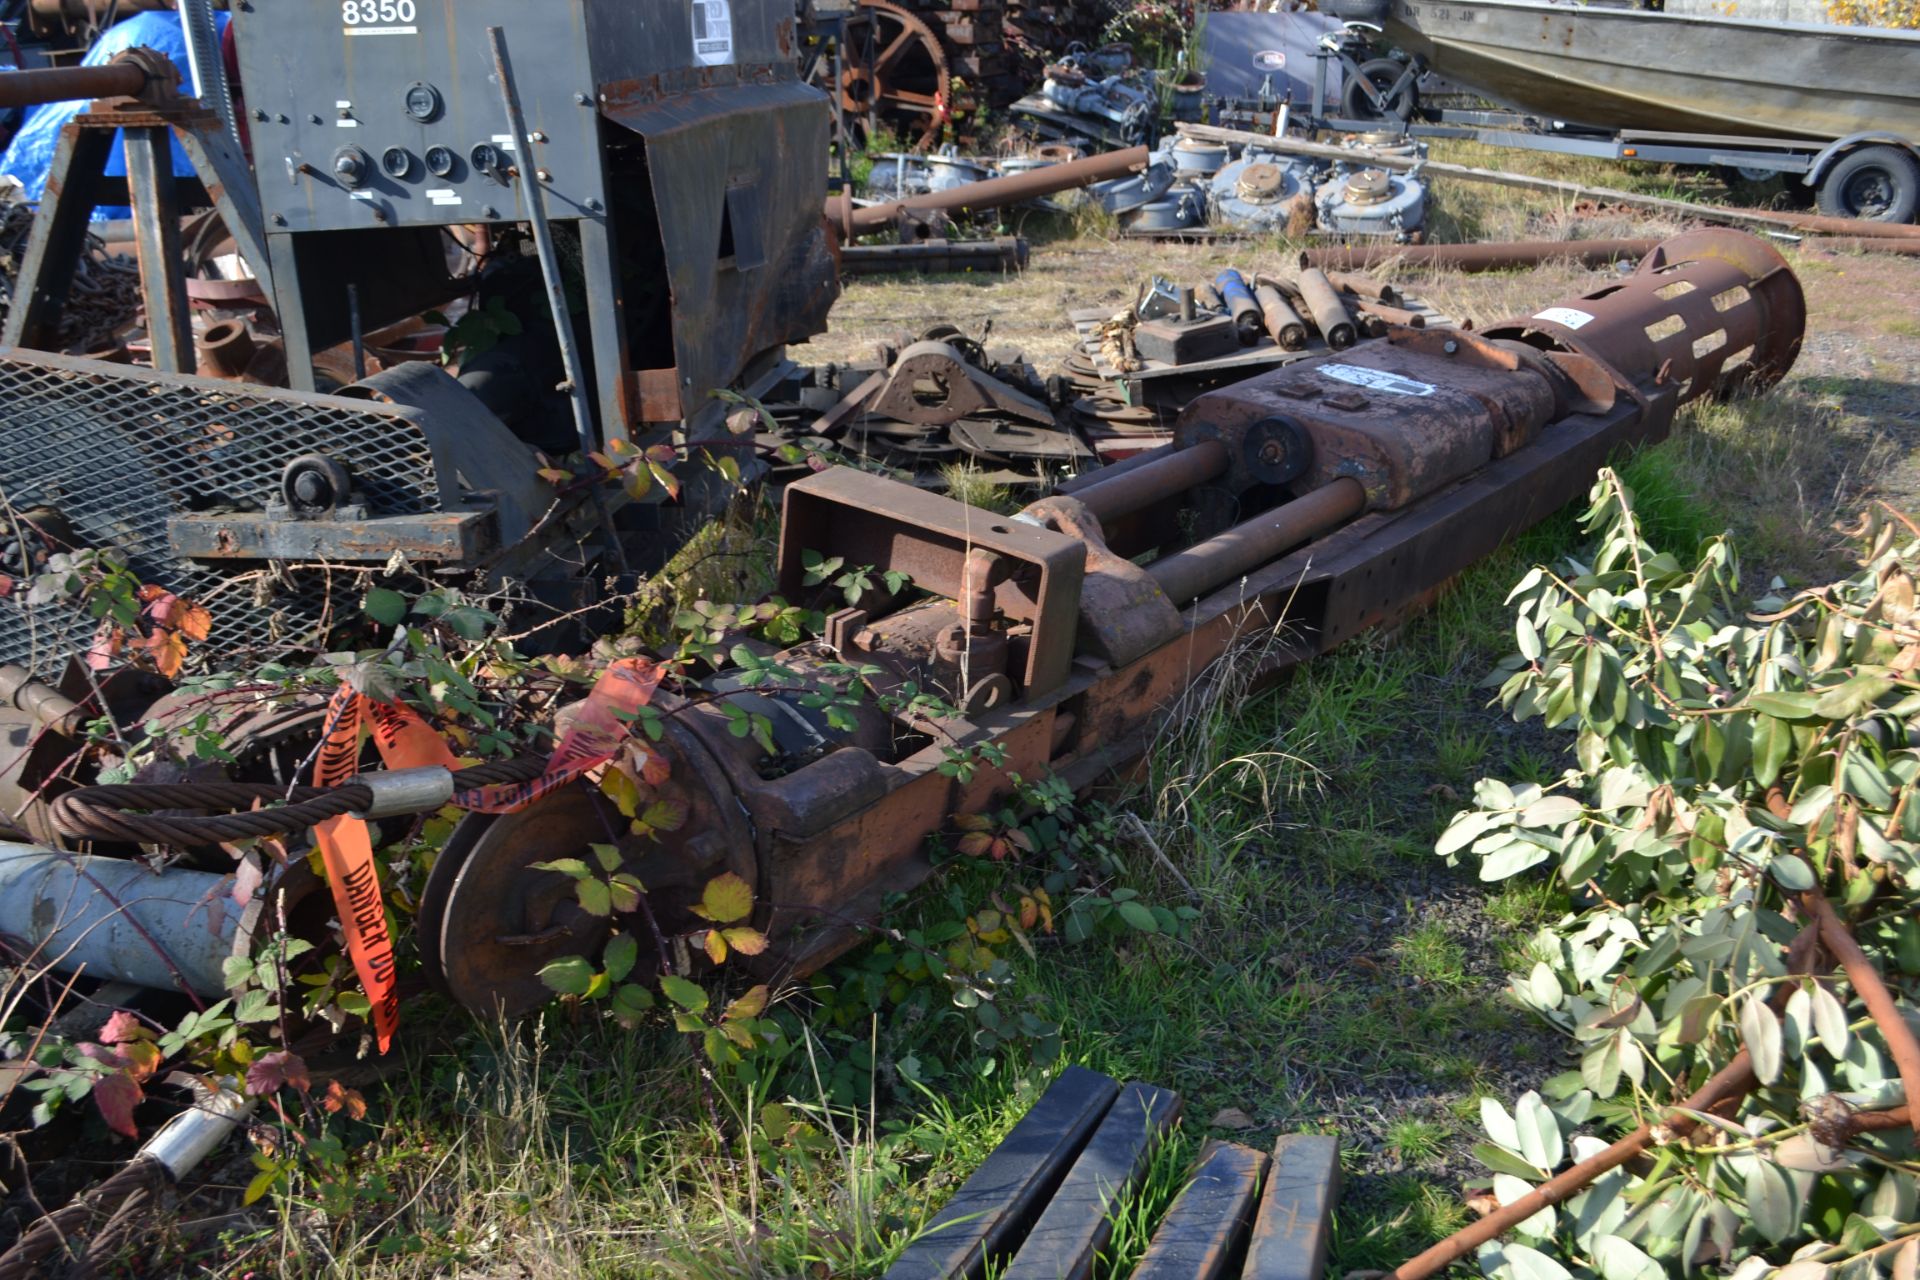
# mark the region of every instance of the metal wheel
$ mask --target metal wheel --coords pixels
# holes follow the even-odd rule
[[[846,20],[840,90],[843,108],[849,115],[865,116],[870,110],[905,132],[916,150],[935,144],[948,117],[951,75],[945,50],[937,33],[909,11],[882,0],[861,0],[859,8]]]

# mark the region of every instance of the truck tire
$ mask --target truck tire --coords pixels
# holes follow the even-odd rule
[[[1412,79],[1396,94],[1388,95],[1405,71],[1405,66],[1393,58],[1376,58],[1360,64],[1359,72],[1385,100],[1385,114],[1375,109],[1361,84],[1352,79],[1343,87],[1342,108],[1347,118],[1358,120],[1393,119],[1404,121],[1410,118],[1416,105],[1417,91]]]
[[[1820,212],[1830,216],[1905,223],[1912,222],[1920,205],[1920,160],[1904,148],[1888,145],[1863,147],[1842,157],[1827,173],[1818,188],[1817,201]]]

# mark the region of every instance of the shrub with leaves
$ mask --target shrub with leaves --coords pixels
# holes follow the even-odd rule
[[[1920,527],[1874,512],[1857,529],[1861,569],[1841,582],[1740,607],[1735,549],[1725,538],[1707,541],[1692,565],[1648,545],[1619,477],[1603,471],[1583,520],[1595,543],[1590,562],[1533,569],[1511,593],[1518,650],[1490,678],[1512,716],[1574,731],[1573,766],[1547,787],[1485,780],[1439,841],[1438,852],[1491,880],[1555,872],[1572,906],[1534,939],[1532,970],[1512,977],[1511,995],[1574,1038],[1579,1066],[1506,1107],[1486,1099],[1480,1157],[1492,1174],[1482,1206],[1541,1205],[1500,1242],[1481,1245],[1482,1270],[1502,1280],[1647,1280],[1709,1268],[1748,1278],[1785,1264],[1795,1280],[1913,1276],[1920,1257],[1920,1165],[1908,1103],[1920,1102],[1917,990],[1920,981],[1920,611]],[[1534,1189],[1631,1129],[1635,1156],[1594,1180],[1564,1178],[1542,1197]]]

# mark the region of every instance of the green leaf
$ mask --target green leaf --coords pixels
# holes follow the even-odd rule
[[[1837,1061],[1845,1061],[1850,1042],[1849,1023],[1844,1006],[1827,988],[1816,981],[1810,989],[1811,1013],[1812,1022],[1824,1048]]]
[[[1484,855],[1478,878],[1489,882],[1508,878],[1549,859],[1552,855],[1549,850],[1529,840],[1515,840]]]
[[[665,974],[660,978],[661,988],[670,1001],[688,1014],[702,1013],[708,1008],[709,1002],[707,992],[696,984],[677,975]]]
[[[591,872],[583,860],[575,858],[564,858],[556,860],[531,863],[531,869],[557,872],[569,876],[577,880],[582,880],[590,876]]]
[[[1578,800],[1570,796],[1557,794],[1544,797],[1527,806],[1521,813],[1518,820],[1521,826],[1530,828],[1559,827],[1580,817],[1584,812],[1584,808]]]
[[[608,942],[603,955],[603,959],[609,981],[617,983],[623,981],[633,969],[638,955],[638,942],[631,934],[621,933]]]
[[[1514,1280],[1572,1280],[1571,1273],[1559,1263],[1542,1252],[1521,1244],[1507,1244],[1500,1247]]]
[[[1744,1197],[1749,1215],[1756,1230],[1769,1241],[1777,1243],[1791,1236],[1799,1226],[1798,1199],[1785,1173],[1769,1159],[1756,1158],[1749,1162],[1744,1187]]]
[[[1136,901],[1125,901],[1117,904],[1118,913],[1127,924],[1140,932],[1151,933],[1159,932],[1159,925],[1152,911],[1145,905]]]
[[[1769,715],[1762,715],[1756,718],[1753,743],[1753,772],[1755,780],[1761,788],[1771,787],[1779,777],[1781,770],[1792,753],[1793,743],[1792,729],[1785,720]]]
[[[1815,705],[1813,714],[1831,720],[1851,720],[1876,702],[1894,686],[1891,680],[1881,676],[1863,674],[1855,676],[1824,694]]]
[[[1532,623],[1522,614],[1516,618],[1516,637],[1519,653],[1530,662],[1538,661],[1543,651],[1538,633]]]
[[[1665,1280],[1666,1270],[1650,1256],[1632,1243],[1617,1235],[1603,1235],[1593,1242],[1592,1249],[1596,1266],[1604,1280]]]
[[[595,916],[609,916],[612,912],[611,891],[606,881],[589,877],[576,882],[576,895],[582,909]]]
[[[1550,1171],[1558,1166],[1564,1155],[1564,1144],[1557,1119],[1537,1092],[1529,1091],[1517,1100],[1514,1113],[1521,1155],[1542,1169]]]
[[[374,621],[386,627],[398,626],[408,611],[408,600],[397,592],[384,588],[374,587],[369,590],[363,602],[363,611]]]
[[[1770,1084],[1779,1078],[1782,1062],[1782,1035],[1779,1021],[1762,996],[1756,994],[1747,998],[1738,1018],[1742,1037],[1749,1054],[1755,1074],[1762,1084]]]
[[[564,995],[584,995],[591,985],[596,973],[589,961],[580,956],[566,956],[551,962],[539,970],[538,976],[548,988]]]
[[[1746,702],[1750,708],[1767,716],[1785,720],[1805,719],[1813,716],[1820,701],[1819,695],[1809,692],[1765,692],[1751,695]]]

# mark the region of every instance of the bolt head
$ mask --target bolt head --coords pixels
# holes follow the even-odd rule
[[[277,213],[271,215],[271,223],[276,226],[283,226],[287,225],[287,220],[284,215]]]
[[[1459,349],[1459,345],[1457,341],[1449,339],[1443,343],[1443,350],[1447,355],[1456,354]]]
[[[252,114],[255,122],[266,122],[269,118],[268,113],[262,109],[255,109]]]
[[[588,94],[584,93],[575,93],[574,100],[578,105],[585,106],[590,105],[592,100]]]

